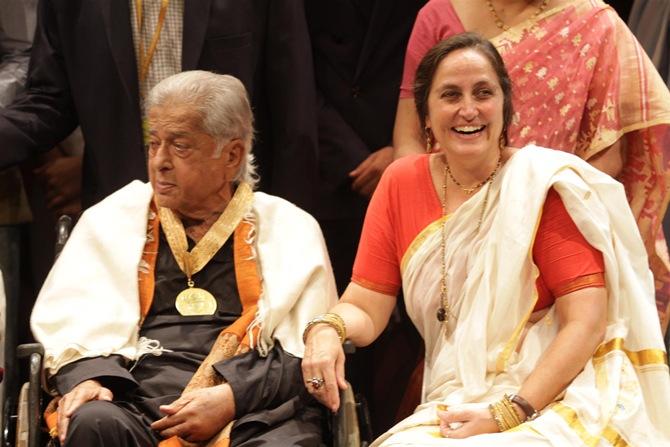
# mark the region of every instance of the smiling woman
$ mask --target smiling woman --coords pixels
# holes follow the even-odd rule
[[[417,65],[430,49],[440,41],[463,31],[477,31],[492,42],[503,58],[514,87],[513,99],[515,114],[507,133],[510,146],[523,147],[532,144],[575,154],[625,184],[628,200],[647,250],[650,264],[656,280],[656,302],[663,329],[667,328],[670,305],[670,271],[660,225],[670,198],[667,192],[670,181],[670,146],[666,143],[670,138],[670,92],[630,30],[610,6],[601,0],[429,0],[418,14],[407,48],[394,130],[394,157],[423,152],[426,144],[425,133],[416,113],[413,87]]]
[[[330,409],[338,408],[337,385],[343,383],[342,326],[355,345],[368,345],[380,334],[388,322],[401,286],[407,312],[426,343],[421,406],[376,441],[373,446],[543,446],[592,444],[594,439],[625,439],[633,445],[663,445],[670,441],[670,429],[664,421],[670,400],[670,381],[659,327],[643,323],[654,318],[653,282],[631,210],[620,205],[626,199],[621,185],[573,155],[532,145],[516,150],[505,143],[512,116],[510,80],[500,56],[491,43],[476,34],[464,33],[438,43],[419,63],[414,91],[419,121],[425,126],[432,153],[405,157],[391,164],[384,174],[368,208],[351,283],[331,312],[307,325],[303,376],[324,378],[324,386],[306,388]],[[653,353],[641,366],[629,352]]]

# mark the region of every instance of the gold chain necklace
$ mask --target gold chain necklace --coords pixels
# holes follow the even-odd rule
[[[492,3],[492,0],[486,0],[487,6],[494,19],[496,25],[500,30],[506,31],[510,29],[510,27],[504,23],[500,16],[499,16]],[[549,1],[550,0],[543,0],[540,5],[531,17],[531,20],[535,18],[545,10]]]
[[[466,187],[456,180],[451,171],[447,160],[445,155],[444,161],[445,165],[445,188],[446,186],[446,176],[447,174],[456,185],[467,195],[471,195],[477,190],[484,185],[493,179],[501,165],[501,159],[500,154],[498,160],[496,167],[486,179],[475,185],[471,187]]]
[[[452,177],[446,157],[445,155],[443,161],[445,165],[443,177],[442,192],[442,213],[444,221],[442,226],[440,246],[441,258],[440,307],[437,309],[436,316],[437,320],[441,323],[448,323],[449,319],[454,316],[448,299],[446,269],[446,228],[447,202],[447,181],[448,175],[460,188],[466,190]],[[482,223],[484,213],[487,207],[490,187],[488,187],[485,194],[476,229],[476,235],[479,231]],[[501,154],[499,154],[497,165],[490,175],[482,182],[472,190],[491,183],[494,179],[501,165]]]

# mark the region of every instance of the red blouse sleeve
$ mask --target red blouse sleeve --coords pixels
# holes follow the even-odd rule
[[[537,281],[539,297],[535,310],[541,309],[552,304],[555,298],[580,289],[590,287],[604,287],[604,263],[602,254],[588,243],[577,227],[568,213],[558,193],[552,188],[547,195],[544,206],[533,249],[533,258],[540,271],[540,276]]]
[[[384,173],[370,201],[366,214],[356,257],[353,268],[352,281],[368,289],[389,295],[396,296],[401,286],[400,270],[393,229],[395,222],[392,206],[394,184],[393,177],[393,164]]]

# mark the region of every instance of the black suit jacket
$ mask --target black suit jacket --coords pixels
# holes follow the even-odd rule
[[[25,160],[36,152],[48,150],[68,135],[77,125],[81,125],[86,143],[83,173],[83,200],[85,206],[92,204],[134,179],[147,179],[141,127],[138,79],[133,43],[128,0],[39,0],[38,21],[26,93],[12,105],[0,112],[0,168]],[[313,89],[303,89],[312,82],[312,63],[302,0],[184,0],[182,70],[200,69],[233,75],[241,79],[249,91],[256,118],[257,140],[254,148],[261,176],[261,188],[310,209],[316,166],[316,137],[313,121]]]
[[[326,219],[359,215],[368,203],[351,190],[348,173],[373,152],[391,143],[405,51],[416,14],[427,0],[306,0],[305,5],[312,43],[318,99],[319,171],[321,178],[321,197],[317,214]]]

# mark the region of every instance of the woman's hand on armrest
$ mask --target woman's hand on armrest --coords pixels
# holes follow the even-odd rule
[[[337,411],[340,405],[339,390],[346,388],[344,367],[345,357],[342,347],[342,341],[334,328],[324,323],[319,323],[312,326],[306,335],[305,344],[305,353],[302,364],[303,378],[307,389],[315,398],[332,411]],[[357,346],[366,346],[376,339],[386,326],[396,303],[395,297],[370,290],[354,283],[350,283],[338,304],[329,311],[338,314],[343,320],[346,328],[347,338]]]

